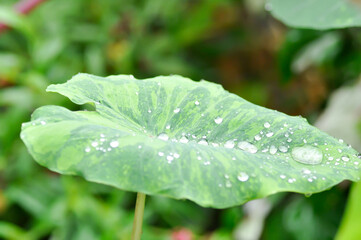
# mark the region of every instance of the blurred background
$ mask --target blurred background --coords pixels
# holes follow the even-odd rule
[[[17,0],[0,0],[0,22],[7,23],[11,28],[0,28],[0,239],[69,239],[82,240],[103,239],[130,239],[135,201],[135,194],[116,190],[105,186],[89,183],[78,177],[60,176],[41,167],[33,161],[19,137],[21,123],[30,120],[30,114],[38,107],[44,105],[60,105],[76,110],[81,108],[60,95],[44,92],[49,84],[65,82],[79,71],[104,76],[115,74],[133,74],[137,79],[163,75],[178,74],[197,80],[206,79],[223,85],[225,89],[257,104],[293,115],[302,115],[312,123],[336,137],[344,139],[361,152],[361,85],[359,79],[361,68],[361,31],[356,28],[323,31],[289,28],[271,16],[263,0],[151,0],[56,0],[38,1],[39,5],[26,15],[15,14],[13,10]],[[221,210],[200,207],[189,201],[179,201],[158,197],[147,197],[144,221],[144,239],[190,240],[195,239],[211,240],[226,239],[333,239],[339,229],[349,196],[350,182],[343,182],[328,191],[310,196],[291,193],[282,193],[238,207]],[[361,193],[353,196],[361,202]]]

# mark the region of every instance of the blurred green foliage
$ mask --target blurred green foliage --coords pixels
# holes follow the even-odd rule
[[[289,29],[272,18],[264,9],[264,2],[259,0],[200,0],[194,1],[126,0],[48,0],[27,16],[19,16],[12,11],[12,6],[17,0],[1,0],[0,5],[0,20],[14,27],[0,35],[0,239],[129,239],[131,230],[135,195],[95,184],[88,183],[79,178],[58,176],[37,165],[31,158],[19,138],[20,124],[28,120],[32,111],[39,106],[52,104],[65,106],[74,110],[78,108],[63,97],[44,92],[48,84],[64,82],[78,72],[86,72],[99,75],[132,74],[139,78],[173,74],[180,74],[193,79],[205,79],[220,83],[228,90],[252,102],[294,115],[301,114],[313,122],[324,107],[331,92],[341,86],[354,84],[361,71],[361,32],[357,29],[318,31],[299,29]],[[283,194],[270,199],[272,209],[266,219],[261,239],[332,239],[337,231],[345,206],[348,190],[348,183],[343,183],[329,191],[306,198],[296,194]],[[248,217],[240,207],[223,210],[205,209],[187,201],[178,201],[156,197],[149,197],[146,202],[144,239],[179,239],[180,232],[193,235],[194,239],[231,239],[237,237],[237,230]]]

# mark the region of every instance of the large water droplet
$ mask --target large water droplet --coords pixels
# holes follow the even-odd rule
[[[225,148],[233,148],[235,145],[234,141],[232,140],[228,140],[224,145]]]
[[[94,147],[97,147],[98,146],[98,142],[94,141],[90,144]]]
[[[222,123],[223,119],[220,117],[218,117],[214,119],[215,123],[218,124]]]
[[[167,141],[169,138],[167,134],[163,133],[162,133],[158,135],[158,139],[160,139],[164,141]]]
[[[238,143],[238,148],[239,148],[250,153],[256,153],[258,150],[256,146],[246,141],[242,141]]]
[[[158,152],[159,157],[160,156],[164,156],[164,153],[162,152]]]
[[[307,145],[305,145],[305,146],[293,148],[291,153],[294,160],[300,163],[307,164],[315,165],[316,164],[320,164],[322,161],[323,155],[321,150],[315,147]]]
[[[249,178],[248,174],[247,174],[244,172],[240,172],[237,177],[238,180],[242,182],[244,182],[248,180]]]
[[[347,156],[342,156],[341,158],[343,161],[347,162],[351,159]]]
[[[91,148],[90,150],[90,147],[86,147],[85,150],[85,152],[90,152]]]
[[[200,104],[199,101],[195,101],[195,105],[199,106],[198,105]]]
[[[271,126],[269,122],[265,122],[264,125],[265,128],[269,128]]]
[[[175,108],[173,112],[175,113],[179,113],[180,112],[180,108],[176,108],[176,110]]]

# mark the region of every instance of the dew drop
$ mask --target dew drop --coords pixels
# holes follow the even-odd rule
[[[166,129],[170,129],[170,125],[168,124],[166,127]]]
[[[167,141],[169,138],[167,134],[163,133],[162,133],[158,135],[158,139],[165,141]]]
[[[320,164],[322,161],[323,155],[321,150],[315,147],[307,145],[305,145],[305,146],[293,148],[291,153],[294,160],[300,163],[307,164],[315,165],[316,164]]]
[[[158,152],[159,157],[160,156],[164,156],[164,153],[162,152]]]
[[[172,155],[176,158],[179,158],[181,156],[177,153],[175,153]]]
[[[256,141],[260,141],[262,137],[261,136],[257,134],[254,138]]]
[[[173,156],[169,155],[166,157],[169,162],[173,160],[175,158]]]
[[[200,104],[199,101],[195,101],[195,105],[199,106],[198,105]]]
[[[235,145],[234,141],[232,140],[228,140],[224,145],[225,148],[233,148]]]
[[[176,108],[176,110],[175,108],[173,112],[175,113],[179,113],[180,112],[180,108]]]
[[[271,137],[275,134],[272,132],[268,132],[266,135],[266,137]]]
[[[341,158],[343,161],[347,162],[351,159],[347,156],[342,156]]]
[[[46,122],[44,121],[40,121],[41,125],[46,125]]]
[[[214,119],[215,123],[218,124],[222,123],[223,119],[220,117],[218,117]]]
[[[238,180],[242,182],[244,182],[248,180],[249,178],[248,174],[247,174],[244,172],[240,172],[237,177]]]
[[[86,147],[85,150],[85,152],[90,152],[91,148],[90,150],[90,147]]]
[[[258,150],[256,146],[246,141],[242,141],[238,143],[238,148],[240,148],[240,149],[250,153],[256,153]]]
[[[271,126],[269,122],[265,122],[264,125],[265,128],[269,128]]]
[[[288,150],[289,149],[285,146],[280,146],[279,149],[281,152],[286,153]]]
[[[207,140],[203,139],[201,139],[198,143],[198,144],[207,146],[208,144]]]
[[[153,112],[149,109],[148,108],[148,113],[149,113]]]
[[[277,148],[273,145],[271,145],[269,151],[271,152],[269,153],[273,155],[277,153]]]
[[[111,141],[110,144],[111,147],[115,148],[119,146],[119,142],[115,140],[113,141]]]
[[[186,136],[182,136],[179,141],[179,142],[184,143],[188,143],[189,141],[187,137]]]
[[[225,186],[226,184],[227,189],[228,188],[232,187],[232,185],[230,181],[228,180],[227,179]]]
[[[90,144],[94,147],[97,147],[98,146],[98,142],[95,141]]]

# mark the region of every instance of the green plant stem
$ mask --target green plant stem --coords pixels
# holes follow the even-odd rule
[[[142,229],[142,225],[144,210],[146,194],[145,194],[138,192],[137,195],[135,210],[134,221],[133,223],[132,238],[130,239],[135,240],[139,240],[141,239]]]

